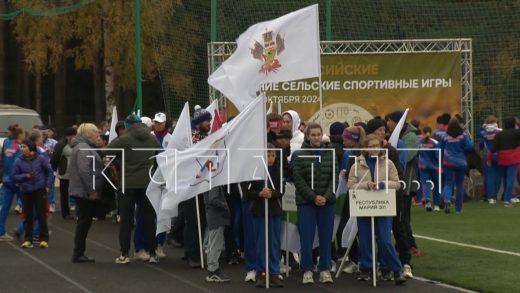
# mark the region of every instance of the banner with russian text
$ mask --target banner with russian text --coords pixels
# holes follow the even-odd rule
[[[410,108],[409,121],[416,119],[434,128],[436,117],[445,112],[454,114],[461,112],[461,67],[460,52],[445,52],[441,53],[400,53],[349,55],[321,55],[323,96],[323,126],[327,133],[330,124],[336,121],[345,121],[352,125],[359,121],[366,121],[377,115],[383,116],[392,111]],[[272,112],[278,112],[277,105],[281,105],[281,111],[294,110],[298,112],[302,120],[321,122],[318,78],[307,79],[262,85],[262,91],[266,92],[269,102],[273,102],[275,106]],[[230,115],[236,114],[236,110],[228,103]]]

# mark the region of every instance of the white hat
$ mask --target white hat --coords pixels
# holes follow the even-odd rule
[[[148,128],[151,128],[152,126],[152,120],[148,117],[144,116],[142,117],[141,118],[141,122],[145,124]]]
[[[165,114],[161,112],[157,113],[156,112],[154,119],[152,120],[159,123],[163,123],[166,122],[167,119]]]

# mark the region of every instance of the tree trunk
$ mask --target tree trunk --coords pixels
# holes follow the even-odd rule
[[[0,104],[6,103],[6,74],[5,76],[6,61],[5,57],[6,53],[6,44],[6,20],[0,20]],[[0,1],[0,11],[5,11],[5,7],[4,1]]]
[[[35,74],[35,109],[41,116],[42,114],[42,75],[41,73],[37,71]]]
[[[30,74],[27,68],[27,64],[26,63],[22,61],[20,64],[21,69],[23,77],[23,103],[24,107],[30,108],[34,108],[31,104],[31,93],[30,88],[31,90],[30,83]]]
[[[97,123],[106,120],[106,108],[104,90],[105,85],[104,82],[105,72],[104,74],[103,60],[98,56],[93,66],[94,95],[95,109],[95,118]]]
[[[59,128],[59,130],[63,130],[65,128],[66,102],[66,79],[67,75],[66,66],[66,58],[63,56],[61,56],[55,76],[54,82],[55,94],[54,105],[55,103],[55,111],[54,126]]]

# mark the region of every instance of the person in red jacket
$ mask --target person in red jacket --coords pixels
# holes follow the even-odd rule
[[[504,181],[504,190],[503,199],[505,207],[511,207],[511,195],[513,190],[513,186],[518,164],[520,164],[520,131],[516,125],[516,120],[512,117],[508,118],[505,118],[503,122],[503,131],[497,134],[496,134],[487,157],[487,163],[489,167],[492,162],[493,154],[497,153],[497,163],[499,167],[501,175]]]

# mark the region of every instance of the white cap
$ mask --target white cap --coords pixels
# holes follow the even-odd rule
[[[142,117],[141,118],[141,122],[145,124],[148,128],[151,128],[152,126],[152,120],[148,117],[144,116]]]
[[[161,112],[157,113],[156,112],[154,119],[152,120],[159,123],[163,123],[166,122],[167,119],[165,114]]]

